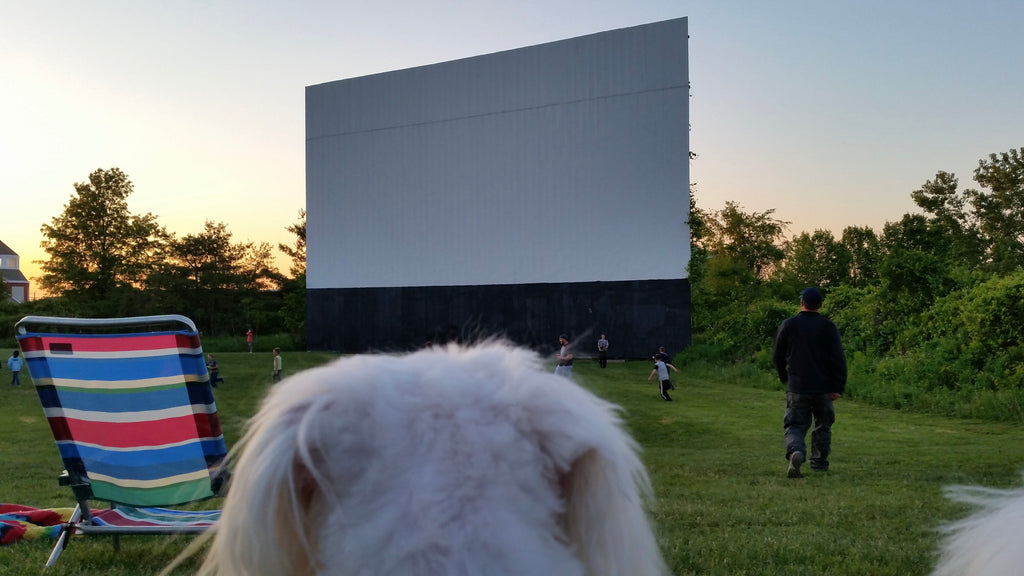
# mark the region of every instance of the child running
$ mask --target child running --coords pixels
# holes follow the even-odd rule
[[[673,365],[666,362],[662,359],[654,356],[655,364],[648,378],[648,382],[657,374],[660,381],[660,394],[664,401],[672,401],[672,398],[668,395],[668,391],[675,388],[672,384],[669,377],[669,368],[676,372],[680,372]]]

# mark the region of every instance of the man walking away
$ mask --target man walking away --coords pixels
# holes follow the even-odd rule
[[[787,475],[791,478],[802,478],[800,467],[806,458],[805,438],[811,428],[810,468],[816,471],[828,471],[831,446],[831,427],[835,422],[834,402],[844,394],[847,377],[847,367],[838,329],[833,322],[819,314],[823,301],[822,293],[816,288],[808,287],[800,293],[800,313],[783,321],[778,328],[773,344],[773,361],[780,379],[787,387],[784,421],[785,455],[789,463]]]

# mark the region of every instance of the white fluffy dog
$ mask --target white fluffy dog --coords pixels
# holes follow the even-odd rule
[[[220,522],[201,573],[222,575],[297,575],[632,576],[661,575],[667,572],[643,508],[651,487],[633,441],[624,431],[615,407],[566,380],[541,370],[540,359],[531,352],[492,342],[469,348],[433,348],[402,356],[374,355],[349,357],[290,377],[273,389],[249,425]]]
[[[1024,529],[1024,489],[1001,490],[977,487],[957,486],[949,489],[947,493],[952,499],[977,506],[978,510],[969,517],[946,526],[941,556],[932,576],[1000,576],[1024,574],[1024,537],[1021,533]]]

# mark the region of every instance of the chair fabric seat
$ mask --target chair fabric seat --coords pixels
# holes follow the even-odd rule
[[[168,533],[195,533],[204,531],[215,524],[220,517],[222,511],[218,510],[190,511],[153,507],[140,507],[121,506],[111,509],[93,511],[91,525],[95,527],[122,528],[128,528],[133,530],[146,529],[152,533],[159,530]],[[79,523],[79,528],[88,533],[88,528]]]

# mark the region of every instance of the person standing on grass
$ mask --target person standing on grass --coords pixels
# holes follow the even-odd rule
[[[605,334],[601,334],[601,338],[597,341],[597,345],[599,360],[599,366],[602,368],[606,368],[607,364],[609,342],[607,339]]]
[[[847,365],[838,329],[832,321],[818,314],[823,302],[823,295],[817,288],[809,287],[800,292],[800,313],[783,321],[776,332],[773,345],[773,361],[781,382],[787,387],[784,421],[785,455],[789,463],[787,474],[791,478],[802,478],[800,468],[806,457],[805,438],[811,428],[810,468],[816,471],[828,471],[831,446],[831,428],[835,421],[834,402],[844,394],[847,377]]]
[[[280,355],[280,349],[276,347],[273,350],[273,364],[272,381],[275,383],[281,381],[282,365],[282,359]]]
[[[572,380],[572,362],[574,357],[570,350],[569,338],[567,334],[561,334],[559,337],[560,348],[556,357],[557,361],[557,365],[555,369],[555,374],[566,378]]]
[[[219,377],[219,365],[211,352],[207,356],[206,364],[209,375],[210,383],[212,387],[217,387],[219,381],[223,383],[224,379]]]
[[[249,353],[253,353],[254,335],[251,328],[247,330],[246,337]]]
[[[657,373],[660,383],[660,394],[664,401],[672,401],[672,398],[669,396],[668,391],[675,388],[670,381],[669,372],[669,368],[676,372],[680,372],[674,366],[655,356],[655,365],[648,378],[649,382]]]
[[[659,346],[658,351],[653,358],[656,360],[661,360],[667,364],[671,363],[671,358],[666,352],[664,346]]]
[[[12,376],[11,385],[14,386],[20,387],[20,371],[23,364],[23,360],[20,356],[20,350],[14,350],[12,356],[7,361],[7,366],[12,372]]]

